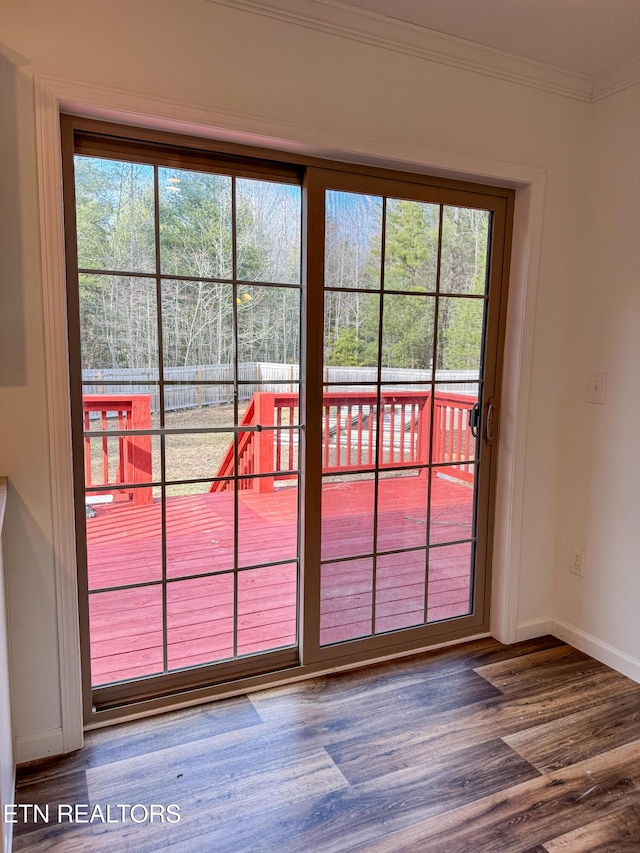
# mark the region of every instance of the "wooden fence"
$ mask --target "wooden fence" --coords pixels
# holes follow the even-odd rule
[[[164,368],[165,387],[165,411],[174,411],[233,403],[233,369],[231,365],[203,365]],[[150,368],[83,370],[84,395],[143,394],[150,395],[152,414],[159,410],[158,370]],[[299,365],[259,362],[240,364],[238,378],[241,383],[238,387],[239,402],[249,402],[255,392],[283,393],[295,391],[299,381]],[[347,390],[355,383],[373,383],[377,381],[377,371],[374,367],[324,367],[324,382],[343,386],[332,390]],[[437,371],[435,376],[439,392],[447,391],[477,395],[478,371]],[[384,368],[380,377],[385,385],[402,382],[404,388],[419,390],[431,379],[431,371]]]

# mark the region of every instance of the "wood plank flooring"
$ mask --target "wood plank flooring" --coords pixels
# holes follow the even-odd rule
[[[82,853],[172,851],[176,853],[254,853],[328,853],[422,851],[437,853],[622,853],[640,850],[640,686],[554,638],[546,637],[508,647],[487,639],[329,677],[320,678],[89,733],[85,749],[72,755],[19,769],[16,803],[49,805],[50,822],[18,819],[13,850]],[[115,822],[56,822],[59,803],[111,809]],[[140,819],[151,804],[180,806],[179,823]],[[121,804],[141,806],[122,822],[116,809]]]

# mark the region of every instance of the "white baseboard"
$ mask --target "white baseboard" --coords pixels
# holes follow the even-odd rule
[[[16,736],[14,746],[16,765],[64,753],[63,736],[63,728],[56,728],[22,736]]]
[[[640,683],[640,660],[629,655],[588,633],[560,619],[554,619],[550,633],[562,640],[635,681]]]
[[[549,634],[554,636],[635,681],[640,683],[640,659],[635,658],[588,633],[560,619],[550,616],[537,619],[529,620],[519,623],[516,630],[516,642],[522,641]]]
[[[524,641],[549,634],[554,634],[554,621],[552,616],[549,616],[541,618],[528,620],[518,623],[516,630],[516,642]]]

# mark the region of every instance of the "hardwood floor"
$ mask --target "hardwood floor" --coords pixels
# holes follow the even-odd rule
[[[83,751],[19,770],[16,803],[49,805],[50,822],[16,819],[14,850],[80,853],[174,851],[178,853],[264,851],[312,853],[426,851],[445,853],[616,853],[640,850],[640,686],[550,636],[507,647],[488,639],[330,677],[320,678],[90,733]],[[57,822],[57,805],[85,804],[85,821],[97,804],[103,811],[90,823]],[[179,805],[180,822],[141,820],[152,806]],[[120,822],[118,807],[139,805]]]

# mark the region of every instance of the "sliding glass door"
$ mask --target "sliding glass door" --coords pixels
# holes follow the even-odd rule
[[[307,533],[312,543],[305,553],[308,582],[306,652],[316,661],[355,659],[463,636],[487,625],[492,494],[495,465],[500,338],[504,319],[503,271],[507,208],[504,200],[468,188],[437,187],[380,176],[317,171],[309,178],[318,206],[311,209],[311,234],[322,234],[322,245],[312,253],[312,281],[323,296],[308,294],[324,323],[307,327],[322,368],[310,378],[308,432],[313,436],[311,489],[319,510]]]
[[[255,151],[240,154],[199,149],[194,141],[124,130],[69,118],[64,131],[69,298],[69,328],[82,638],[88,708],[106,709],[245,678],[355,660],[473,633],[487,623],[495,423],[504,314],[503,271],[509,197],[501,192],[311,162],[281,163]]]
[[[136,697],[155,680],[164,687],[182,679],[185,670],[195,671],[198,683],[225,674],[289,665],[297,661],[299,389],[301,288],[301,186],[295,180],[173,165],[159,156],[153,164],[125,153],[109,157],[87,154],[78,146],[73,160],[78,264],[76,302],[80,352],[84,537],[89,664],[92,689],[104,697]]]

